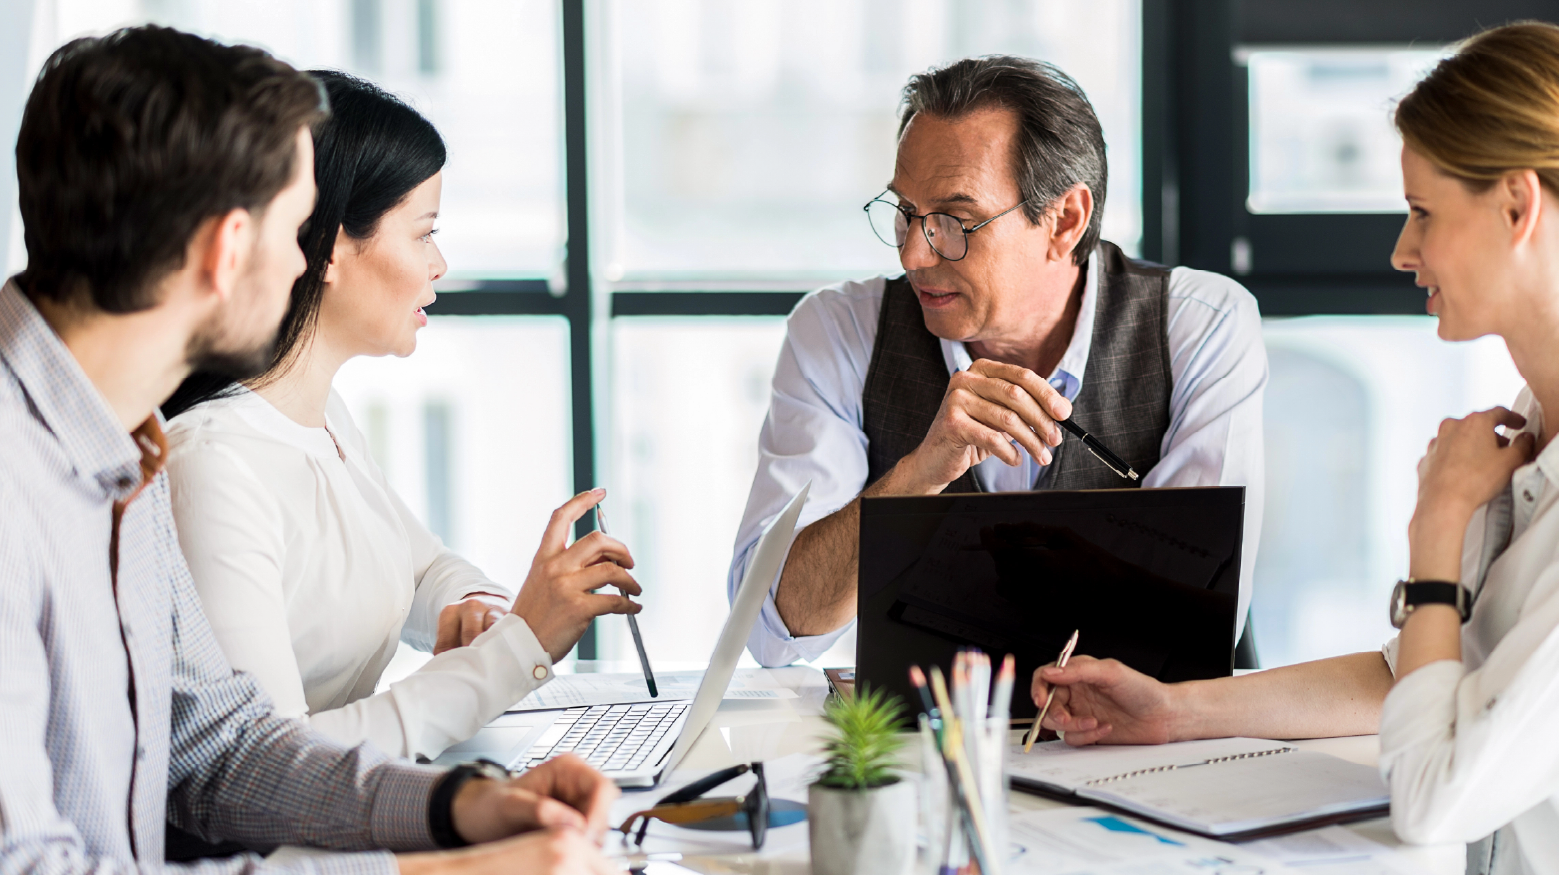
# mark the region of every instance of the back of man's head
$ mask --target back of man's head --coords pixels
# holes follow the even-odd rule
[[[921,113],[953,120],[982,109],[1001,108],[1015,113],[1019,126],[1014,163],[1015,178],[1025,203],[1024,212],[1031,222],[1038,222],[1053,202],[1079,182],[1090,188],[1094,209],[1087,228],[1073,252],[1074,262],[1082,264],[1098,244],[1107,188],[1107,163],[1102,128],[1090,101],[1075,81],[1051,64],[1016,56],[992,55],[961,60],[913,75],[903,89],[899,133],[903,133],[915,115]]]
[[[29,261],[21,285],[32,297],[114,313],[128,313],[156,306],[158,279],[183,265],[186,248],[203,222],[238,208],[259,213],[295,177],[297,131],[324,116],[322,92],[313,79],[256,48],[224,45],[164,27],[140,27],[66,43],[47,60],[26,104],[16,146],[20,209]]]

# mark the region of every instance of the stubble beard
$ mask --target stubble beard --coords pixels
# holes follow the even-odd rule
[[[257,270],[240,279],[237,300],[212,316],[211,320],[192,335],[186,349],[186,361],[192,372],[214,373],[239,381],[259,376],[271,368],[280,327],[280,321],[270,327],[260,339],[241,340],[249,335],[248,330],[258,316],[256,301],[260,293],[255,287],[260,280]]]

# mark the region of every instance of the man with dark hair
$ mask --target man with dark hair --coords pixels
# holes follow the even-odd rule
[[[462,868],[534,872],[613,872],[587,835],[601,836],[616,788],[578,759],[557,760],[514,781],[465,768],[449,772],[392,761],[370,747],[342,748],[295,721],[276,717],[256,681],[229,668],[202,613],[174,533],[157,406],[196,365],[247,376],[265,367],[293,282],[305,266],[296,238],[314,200],[311,125],[326,112],[315,81],[253,48],[224,46],[165,28],[140,28],[73,42],[50,57],[26,105],[16,149],[28,263],[0,292],[0,618],[0,871],[115,872],[161,868],[167,821],[207,841],[236,840],[249,846],[308,845],[361,853],[299,859],[298,869],[347,872],[442,871]],[[207,866],[210,871],[246,871],[280,865],[245,853]],[[389,853],[484,843],[457,855]]]
[[[854,626],[860,496],[1235,484],[1247,486],[1239,618],[1245,618],[1262,508],[1262,396],[1268,373],[1255,300],[1233,280],[1214,274],[1135,261],[1100,236],[1108,170],[1101,126],[1082,89],[1053,66],[1018,57],[991,56],[960,61],[913,76],[904,89],[897,160],[888,190],[866,207],[874,231],[899,251],[905,274],[830,286],[804,297],[789,318],[759,449],[760,459],[728,579],[733,596],[759,535],[805,481],[813,483],[798,535],[748,644],[764,666],[818,657]],[[1079,423],[1132,466],[1142,479],[1123,480],[1054,424],[1075,414]]]

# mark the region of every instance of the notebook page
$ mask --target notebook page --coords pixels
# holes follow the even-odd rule
[[[1246,738],[1225,738],[1200,740],[1159,745],[1103,745],[1073,747],[1060,740],[1036,745],[1030,753],[1024,755],[1022,745],[1014,745],[1009,757],[1008,772],[1013,780],[1035,782],[1067,792],[1073,792],[1092,781],[1102,781],[1149,769],[1197,764],[1212,760],[1276,750],[1288,750],[1290,746],[1278,741]]]
[[[1379,806],[1389,802],[1389,792],[1375,769],[1316,752],[1293,749],[1286,753],[1176,768],[1079,788],[1077,795],[1141,813],[1169,824],[1212,835],[1227,835]]]

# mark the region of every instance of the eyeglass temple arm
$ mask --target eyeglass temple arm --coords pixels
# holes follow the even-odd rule
[[[635,822],[642,820],[637,842],[641,844],[650,819],[657,818],[669,824],[692,823],[736,814],[744,810],[747,796],[735,797],[723,797],[657,806],[653,808],[634,813],[618,828],[621,833],[627,835],[632,832]]]
[[[749,771],[752,767],[747,764],[740,764],[713,773],[663,797],[658,801],[656,805],[667,805],[691,801],[708,791]]]

